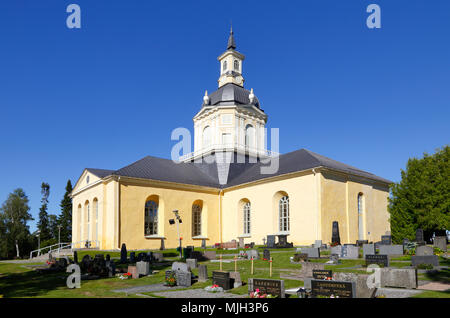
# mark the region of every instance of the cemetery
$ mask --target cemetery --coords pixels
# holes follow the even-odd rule
[[[353,244],[341,244],[338,237],[327,244],[317,241],[309,246],[291,246],[284,237],[276,243],[275,237],[267,236],[266,245],[244,244],[237,246],[231,243],[200,247],[187,246],[180,249],[173,249],[138,251],[127,251],[125,243],[120,251],[75,250],[71,256],[48,255],[46,261],[0,261],[0,297],[117,297],[216,298],[365,298],[450,297],[450,262],[448,258],[446,240],[436,239],[434,246],[416,242],[405,241],[403,245],[393,244],[387,234],[377,242],[358,241]],[[79,265],[80,288],[68,285],[69,275],[74,275],[73,265]]]

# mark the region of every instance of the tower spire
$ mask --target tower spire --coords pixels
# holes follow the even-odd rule
[[[232,50],[236,49],[236,46],[233,34],[232,25],[231,23],[230,32],[230,33],[228,41],[227,49],[234,49]]]

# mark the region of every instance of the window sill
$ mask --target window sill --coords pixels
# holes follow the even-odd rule
[[[196,236],[191,238],[194,240],[201,240],[206,239],[204,240],[209,240],[209,238],[204,236]]]
[[[273,234],[277,236],[280,235],[290,235],[290,232],[288,231],[284,231],[280,232]]]
[[[237,237],[239,238],[251,238],[251,234],[242,234]]]
[[[145,235],[145,237],[144,235],[145,239],[165,239],[165,238],[164,236],[154,235]]]

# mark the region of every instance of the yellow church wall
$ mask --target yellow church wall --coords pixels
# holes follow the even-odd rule
[[[295,177],[289,176],[274,178],[269,181],[252,184],[225,191],[223,197],[223,213],[222,217],[223,227],[223,241],[238,240],[238,237],[243,236],[245,243],[255,242],[257,244],[262,244],[264,239],[269,235],[280,233],[279,229],[278,214],[278,201],[282,196],[287,194],[289,198],[290,220],[290,228],[288,240],[296,245],[307,244],[311,244],[317,239],[319,226],[317,221],[318,207],[316,181],[314,175],[309,172],[309,174],[297,175]],[[251,204],[251,235],[243,235],[243,223],[242,200],[248,200]]]
[[[161,244],[161,238],[164,238],[165,248],[176,248],[179,244],[176,224],[170,225],[168,219],[174,219],[174,215],[173,210],[178,210],[182,221],[180,225],[180,232],[183,239],[183,246],[193,245],[194,246],[201,246],[201,237],[207,238],[206,243],[208,246],[219,240],[218,199],[217,190],[207,191],[203,190],[189,190],[189,186],[184,189],[179,189],[175,186],[161,185],[154,185],[130,181],[120,181],[120,244],[125,243],[128,249],[158,249]],[[158,231],[157,235],[146,237],[144,229],[145,217],[145,204],[148,198],[157,196],[159,201],[158,214]],[[195,240],[192,235],[192,206],[197,200],[202,200],[202,235]]]
[[[355,243],[359,238],[358,203],[358,195],[363,193],[363,231],[361,239],[372,241],[379,241],[389,228],[387,205],[387,199],[389,192],[387,185],[381,185],[369,180],[356,177],[348,176],[342,174],[322,171],[321,198],[322,236],[323,243],[330,243],[332,234],[332,221],[338,221],[341,243]]]

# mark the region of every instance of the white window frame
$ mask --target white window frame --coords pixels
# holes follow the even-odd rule
[[[286,232],[290,231],[290,226],[289,205],[289,196],[283,196],[279,201],[279,231],[282,232]]]

